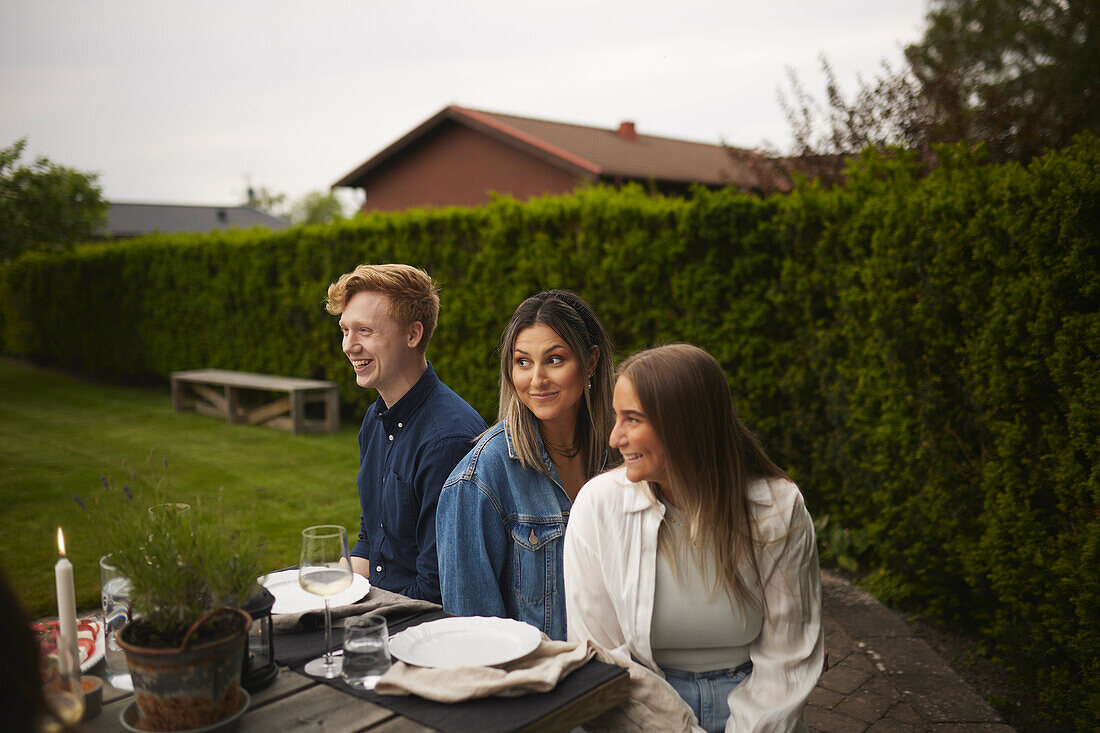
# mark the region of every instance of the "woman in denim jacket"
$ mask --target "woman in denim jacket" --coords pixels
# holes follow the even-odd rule
[[[584,300],[568,290],[551,290],[529,297],[516,309],[501,340],[499,422],[482,435],[473,450],[456,466],[442,488],[437,511],[437,551],[444,608],[455,614],[505,617],[531,623],[553,639],[566,639],[563,563],[563,541],[570,508],[583,483],[607,467],[607,443],[613,420],[611,406],[613,383],[610,341],[596,314]]]

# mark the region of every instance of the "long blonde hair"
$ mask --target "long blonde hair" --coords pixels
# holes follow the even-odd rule
[[[629,379],[664,451],[668,486],[649,485],[660,501],[667,494],[674,498],[699,570],[706,578],[709,559],[714,563],[715,575],[712,592],[723,587],[733,602],[761,607],[763,602],[760,573],[754,550],[754,532],[747,493],[748,484],[755,479],[769,477],[786,478],[786,474],[767,456],[758,440],[737,416],[722,368],[707,351],[689,344],[674,344],[641,351],[625,360],[619,367],[619,377]],[[671,542],[669,525],[664,521],[658,535],[659,546],[675,567],[676,549]]]
[[[581,297],[568,290],[552,290],[541,292],[524,300],[515,310],[501,339],[500,386],[498,421],[504,421],[522,465],[549,476],[549,471],[541,457],[538,420],[519,398],[512,380],[513,349],[520,331],[537,324],[544,324],[553,329],[573,352],[584,375],[592,374],[590,381],[586,379],[581,406],[578,412],[573,445],[565,448],[578,448],[584,453],[586,478],[594,476],[603,468],[601,464],[614,420],[611,402],[613,389],[612,346],[606,331],[593,310]],[[592,364],[594,346],[598,350],[594,371]]]

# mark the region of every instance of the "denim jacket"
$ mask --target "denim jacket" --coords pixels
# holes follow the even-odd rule
[[[483,435],[471,452],[456,466],[442,487],[437,510],[437,552],[444,609],[453,613],[511,618],[530,623],[557,641],[566,639],[566,624],[563,567],[563,541],[571,503],[540,439],[539,448],[551,477],[522,466],[503,423],[499,423]]]

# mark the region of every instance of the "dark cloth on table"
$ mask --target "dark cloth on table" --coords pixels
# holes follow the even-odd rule
[[[563,678],[552,691],[513,697],[490,697],[456,703],[439,703],[413,695],[402,696],[384,695],[348,686],[342,679],[318,680],[343,692],[386,707],[403,716],[442,731],[492,733],[519,730],[570,704],[590,690],[603,684],[626,672],[617,666],[592,659]],[[303,674],[305,663],[325,653],[324,611],[315,611],[276,621],[275,656],[277,662]],[[366,612],[384,615],[391,635],[413,626],[451,616],[440,608],[430,608],[424,601],[414,601],[373,587],[368,596],[359,603],[333,610],[333,616],[345,617]],[[333,651],[342,648],[343,625],[334,622],[332,632]]]
[[[628,673],[623,668],[593,659],[563,678],[551,692],[525,694],[520,697],[488,697],[453,703],[440,703],[413,695],[403,696],[379,695],[374,692],[350,687],[341,678],[317,680],[336,688],[343,692],[383,706],[405,717],[446,733],[465,733],[472,730],[481,733],[504,733],[523,729],[538,722],[551,713],[568,705],[592,689]],[[291,666],[294,671],[302,673],[303,663]],[[422,622],[419,618],[404,626],[416,625]]]
[[[324,654],[325,650],[324,621],[322,613],[319,625],[310,625],[306,630],[294,633],[276,635],[274,639],[275,659],[278,664],[291,667],[300,673],[305,663]],[[391,635],[411,626],[449,616],[440,609],[433,611],[399,611],[395,613],[388,613],[384,611],[373,612],[386,617],[388,630]],[[342,623],[334,620],[332,626],[332,648],[334,652],[342,649],[344,628]]]
[[[407,598],[379,588],[371,588],[368,595],[356,603],[331,609],[333,650],[340,649],[343,641],[343,618],[359,616],[369,613],[385,617],[391,634],[413,624],[446,616],[439,605],[423,600]],[[273,615],[274,647],[276,663],[291,666],[316,658],[324,653],[324,614],[323,609],[301,613]]]

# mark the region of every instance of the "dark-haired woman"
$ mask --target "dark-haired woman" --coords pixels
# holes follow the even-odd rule
[[[562,549],[569,511],[582,484],[607,466],[607,441],[611,427],[612,358],[610,341],[596,314],[584,300],[568,290],[551,290],[529,297],[516,309],[501,340],[499,423],[483,434],[471,452],[455,467],[442,489],[437,510],[437,552],[444,609],[457,614],[507,617],[530,623],[553,639],[565,640],[566,630]]]
[[[689,707],[703,729],[710,731],[789,731],[802,729],[801,711],[821,672],[823,656],[819,571],[813,526],[799,490],[768,456],[734,411],[723,369],[705,350],[678,343],[641,352],[623,362],[614,391],[615,424],[609,443],[623,455],[623,466],[589,481],[574,506],[566,538],[565,557],[568,639],[591,640],[625,659],[631,658],[667,681]]]

